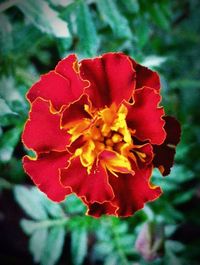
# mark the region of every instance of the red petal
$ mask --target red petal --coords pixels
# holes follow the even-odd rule
[[[157,74],[158,73],[149,69],[148,68],[136,63],[133,59],[131,59],[133,66],[136,71],[136,89],[141,88],[145,86],[153,88],[158,91],[160,91],[159,90],[161,86],[159,75]]]
[[[85,103],[86,105],[90,105],[90,103],[88,99],[88,96],[84,94],[84,95],[80,96],[82,97],[68,106],[64,111],[62,115],[62,126],[66,125],[64,124],[68,124],[71,122],[79,121],[80,120],[84,118],[91,118],[91,116],[85,111],[84,107]]]
[[[144,141],[146,140],[150,140],[152,144],[162,144],[165,139],[166,135],[165,131],[163,127],[165,123],[162,117],[164,114],[163,108],[157,107],[162,97],[151,88],[145,87],[144,88],[136,90],[134,97],[135,103],[128,106],[129,111],[127,117],[127,121],[128,125],[131,129],[136,130],[135,136],[140,140]]]
[[[153,149],[151,144],[147,143],[147,144],[135,146],[132,151],[135,156],[137,157],[137,161],[138,165],[140,168],[144,167],[144,165],[148,165],[152,162],[153,158]],[[145,155],[145,157],[142,156]]]
[[[60,121],[61,117],[59,113],[54,114],[50,112],[50,103],[39,98],[33,102],[31,112],[30,110],[29,119],[25,126],[22,138],[23,143],[25,144],[27,148],[32,149],[37,152],[46,152],[55,150],[56,151],[62,151],[66,150],[66,146],[69,142],[70,135],[68,135],[66,131],[60,129]]]
[[[128,101],[132,95],[135,87],[135,72],[130,61],[129,57],[121,53],[108,53],[100,57],[93,59],[86,59],[81,61],[80,71],[83,78],[89,80],[91,85],[86,89],[86,93],[88,93],[92,102],[93,106],[100,108],[103,107],[108,106],[114,102],[119,105],[124,99]]]
[[[108,182],[108,177],[106,172],[104,168],[99,164],[98,166],[94,165],[92,169],[90,174],[88,174],[86,168],[82,166],[82,165],[79,158],[74,158],[71,162],[70,166],[68,168],[64,169],[61,170],[61,181],[64,186],[72,188],[72,192],[75,192],[78,196],[83,197],[84,197],[86,201],[91,203],[96,202],[103,202],[108,201],[113,198],[113,192]]]
[[[101,217],[103,215],[116,215],[116,213],[115,213],[117,209],[116,205],[115,207],[111,202],[105,202],[101,204],[99,203],[94,203],[90,204],[86,203],[88,207],[87,215],[90,215],[94,217]]]
[[[50,100],[53,106],[58,111],[63,105],[67,105],[77,99],[83,93],[84,87],[86,84],[80,77],[80,76],[75,70],[74,65],[77,61],[76,56],[72,55],[59,62],[55,70],[41,76],[41,78],[38,82],[33,85],[27,94],[27,97],[31,103],[38,97],[40,97],[46,100]],[[88,86],[88,81],[87,84]]]
[[[153,164],[160,169],[161,173],[165,176],[169,174],[170,173],[170,169],[173,165],[174,158],[175,154],[175,149],[180,140],[181,130],[180,126],[178,122],[175,118],[168,116],[164,117],[164,119],[166,122],[164,128],[167,134],[166,138],[163,144],[159,146],[153,146],[153,148],[155,155],[153,160]]]
[[[61,184],[60,182],[59,169],[62,168],[66,167],[68,158],[69,158],[69,154],[66,152],[52,152],[48,153],[40,154],[37,159],[32,159],[27,156],[26,155],[23,159],[23,166],[25,171],[31,178],[41,191],[45,193],[50,199],[54,201],[59,202],[65,199],[66,195],[67,195],[72,192],[69,188],[64,188]]]
[[[161,192],[160,187],[154,187],[154,188],[150,186],[149,181],[152,171],[152,167],[150,166],[139,170],[135,168],[135,175],[127,174],[118,174],[118,178],[111,174],[109,176],[109,181],[114,191],[115,197],[112,202],[120,207],[117,211],[117,215],[125,217],[133,215],[135,211],[139,210],[139,209],[143,208],[145,202],[154,200],[160,196]]]

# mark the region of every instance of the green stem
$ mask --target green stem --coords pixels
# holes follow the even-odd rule
[[[7,1],[3,2],[5,3],[0,4],[0,13],[5,11],[11,7],[15,5],[22,0],[9,0]]]

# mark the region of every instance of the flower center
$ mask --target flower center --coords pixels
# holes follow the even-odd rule
[[[79,156],[81,162],[84,167],[88,167],[87,168],[88,175],[89,174],[95,161],[97,160],[100,154],[105,150],[109,151],[113,151],[113,157],[109,158],[106,165],[108,169],[114,173],[113,171],[117,171],[117,165],[128,169],[126,170],[131,170],[131,166],[128,157],[134,155],[129,152],[133,145],[134,147],[131,135],[135,132],[129,129],[126,122],[126,118],[128,111],[125,105],[121,104],[121,105],[118,109],[114,103],[109,108],[107,107],[101,110],[91,112],[88,105],[83,106],[85,110],[91,115],[91,119],[86,118],[77,123],[68,131],[71,135],[71,143],[75,142],[81,135],[82,139],[82,143],[81,147],[78,147],[74,153],[73,158]]]

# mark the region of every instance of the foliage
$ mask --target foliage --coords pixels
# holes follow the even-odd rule
[[[200,3],[196,0],[173,1],[115,0],[74,0],[68,1],[57,0],[11,1],[0,3],[0,108],[0,195],[1,203],[6,203],[4,199],[7,193],[13,194],[12,202],[23,209],[24,213],[18,221],[22,229],[29,239],[29,249],[34,261],[43,265],[60,264],[58,259],[66,253],[71,253],[69,264],[79,265],[84,264],[102,264],[106,265],[127,264],[139,264],[146,265],[150,262],[135,248],[135,243],[145,224],[152,222],[157,225],[162,225],[164,229],[164,251],[149,263],[155,265],[168,264],[182,265],[187,264],[197,265],[200,258],[198,249],[199,241],[200,222],[197,216],[200,199],[200,188],[199,184],[200,168],[198,161],[200,147],[199,104],[200,96],[199,59],[200,26],[198,22],[200,14]],[[170,175],[164,178],[156,170],[153,175],[153,183],[161,185],[164,193],[160,199],[147,205],[131,218],[121,219],[110,217],[95,219],[83,215],[84,207],[75,196],[71,196],[60,204],[55,204],[50,201],[34,187],[22,170],[21,157],[28,152],[22,148],[20,136],[28,111],[28,104],[25,98],[25,94],[29,87],[38,79],[40,74],[44,73],[55,67],[57,61],[68,54],[75,52],[81,58],[94,56],[109,51],[123,51],[142,63],[159,71],[162,77],[162,83],[163,103],[168,114],[176,115],[182,125],[182,137],[177,152],[175,165]],[[0,209],[0,216],[4,215],[4,211]]]

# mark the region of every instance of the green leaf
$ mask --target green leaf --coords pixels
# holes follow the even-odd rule
[[[9,19],[9,17],[4,14],[1,14],[0,17],[0,26],[1,24],[0,31],[0,50],[2,53],[2,54],[6,53],[12,49],[13,47],[12,29],[12,25]]]
[[[51,8],[47,2],[40,0],[30,0],[28,1],[19,1],[18,5],[17,6],[24,14],[31,23],[32,23],[43,32],[45,32],[59,38],[65,38],[70,37],[70,34],[68,28],[67,22],[66,22],[60,18],[58,12]]]
[[[36,231],[36,230],[41,229],[41,224],[36,222],[36,221],[29,220],[25,219],[23,219],[20,221],[20,225],[22,229],[26,235],[30,235]]]
[[[44,251],[41,258],[41,265],[53,265],[57,262],[61,255],[63,250],[65,235],[65,229],[62,227],[52,227],[48,235],[45,246]]]
[[[24,99],[17,89],[16,90],[16,86],[15,81],[13,76],[5,77],[4,75],[0,80],[0,97],[4,99],[9,104],[15,101],[18,101],[22,103],[20,104],[24,104]]]
[[[46,245],[48,234],[48,230],[46,229],[37,229],[32,235],[29,242],[29,249],[33,256],[34,260],[36,263],[40,262],[44,249]]]
[[[194,189],[190,189],[192,190],[182,191],[184,192],[175,197],[174,201],[173,199],[173,204],[180,204],[184,203],[188,201],[194,196],[195,196],[195,194],[196,190]]]
[[[93,20],[88,6],[85,2],[85,1],[80,0],[79,5],[77,5],[76,15],[77,29],[77,33],[79,40],[78,46],[77,48],[82,56],[91,56],[96,55],[97,50],[99,45],[99,41]]]
[[[1,138],[0,141],[0,160],[3,162],[8,162],[11,158],[15,147],[19,140],[19,138],[22,130],[23,129],[19,126],[5,132]]]
[[[14,189],[14,193],[15,199],[17,202],[25,212],[25,213],[31,217],[36,220],[43,220],[48,219],[48,216],[41,202],[40,194],[39,191],[35,192],[35,188],[27,188],[20,185],[17,185]]]
[[[167,18],[166,14],[162,8],[161,10],[159,3],[154,3],[150,5],[150,9],[149,10],[151,15],[151,19],[160,27],[165,30],[168,30],[170,27],[169,19]]]
[[[71,2],[70,0],[66,1],[67,0],[49,0],[49,1],[52,5],[65,7],[69,5]]]
[[[44,196],[43,195],[42,205],[43,203],[44,207],[49,215],[50,216],[54,218],[60,218],[64,217],[64,213],[60,204],[50,201],[49,199]]]
[[[136,34],[139,47],[142,48],[147,42],[149,38],[150,30],[149,24],[146,19],[145,17],[140,17],[136,20],[135,25],[135,32]]]
[[[97,6],[102,17],[105,21],[111,28],[116,36],[116,37],[123,38],[131,38],[131,31],[129,27],[127,19],[121,14],[119,10],[115,1],[113,0],[100,0],[102,1],[97,1]]]
[[[5,101],[4,99],[0,98],[0,117],[8,114],[18,114],[14,112],[13,112]]]
[[[87,253],[87,233],[85,229],[84,228],[80,229],[77,228],[76,230],[72,231],[71,237],[72,236],[71,250],[72,254],[73,262],[74,265],[79,265],[83,264],[84,259]]]
[[[127,11],[127,12],[134,13],[138,13],[139,9],[140,9],[139,5],[138,0],[125,0],[127,1],[122,1],[122,3],[125,7]]]
[[[65,201],[62,202],[62,204],[66,212],[73,215],[74,214],[84,214],[86,211],[86,207],[82,202],[75,194],[72,194],[68,196],[65,200]]]

